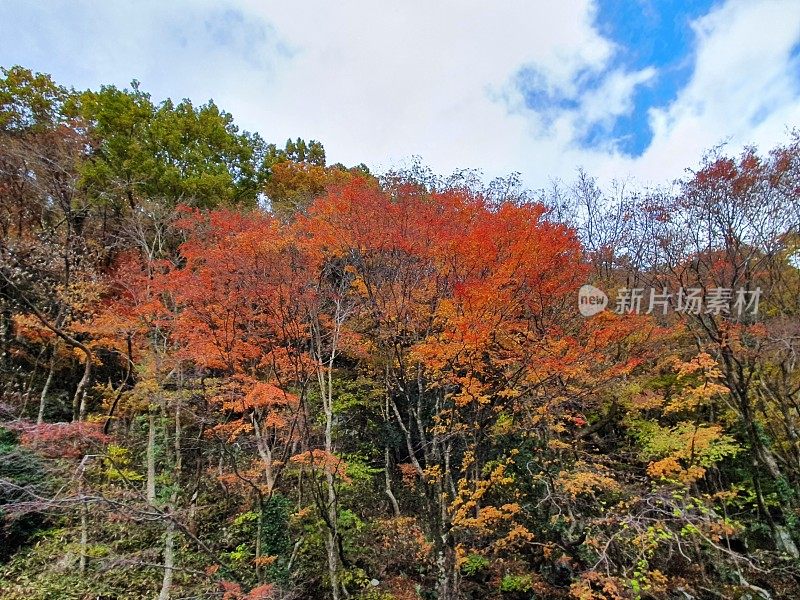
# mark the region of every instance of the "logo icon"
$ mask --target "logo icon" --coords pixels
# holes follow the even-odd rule
[[[600,289],[588,284],[582,286],[578,293],[578,308],[581,315],[585,317],[591,317],[603,311],[608,305],[608,296]]]

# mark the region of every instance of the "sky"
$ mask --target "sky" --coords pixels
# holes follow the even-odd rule
[[[329,162],[364,163],[378,171],[408,163],[415,156],[443,175],[459,168],[481,168],[489,178],[518,171],[530,187],[544,187],[553,178],[571,179],[579,166],[602,181],[631,178],[643,185],[667,184],[698,163],[705,152],[723,142],[732,154],[751,144],[764,151],[788,140],[792,129],[800,126],[800,0],[569,0],[501,1],[446,0],[274,2],[270,0],[188,1],[0,0],[0,66],[20,65],[53,75],[58,83],[82,89],[110,83],[124,88],[135,78],[156,100],[189,98],[199,104],[212,98],[244,128],[279,143],[298,136],[323,142]]]

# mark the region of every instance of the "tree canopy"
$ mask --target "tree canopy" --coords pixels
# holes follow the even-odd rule
[[[4,598],[359,598],[365,600],[571,598],[575,600],[742,598],[794,598],[800,596],[800,371],[798,367],[800,275],[800,136],[762,155],[750,148],[737,157],[718,151],[671,189],[605,191],[586,171],[548,191],[527,191],[515,175],[486,184],[474,170],[440,178],[421,166],[375,175],[364,166],[327,165],[323,144],[298,138],[279,146],[241,129],[215,102],[155,101],[139,87],[76,91],[59,86],[48,76],[13,66],[0,77],[0,586]]]

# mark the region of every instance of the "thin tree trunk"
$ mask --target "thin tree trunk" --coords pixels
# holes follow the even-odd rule
[[[55,349],[53,349],[53,355],[51,357],[48,375],[41,393],[38,413],[37,418],[37,425],[41,425],[43,422],[46,405],[47,394],[48,394],[52,381],[55,368]]]
[[[327,508],[329,525],[326,540],[330,581],[333,600],[339,600],[339,589],[338,570],[339,562],[337,540],[338,533],[337,528],[338,520],[337,499],[332,468],[326,464],[325,471],[327,490]],[[332,386],[330,369],[327,375],[329,379],[327,389],[323,385],[323,401],[326,420],[325,433],[325,450],[329,458],[333,453],[332,437],[332,422],[333,418],[332,405]]]
[[[317,326],[316,337],[312,342],[318,362],[317,371],[317,377],[325,418],[324,441],[324,449],[327,455],[325,467],[325,479],[327,491],[327,500],[322,508],[326,513],[325,518],[328,528],[325,542],[332,600],[339,600],[340,595],[338,538],[337,526],[338,522],[337,498],[332,467],[327,463],[333,455],[332,428],[333,422],[333,387],[332,376],[338,341],[339,331],[341,324],[341,306],[337,303],[333,321],[334,327],[331,335],[330,348],[326,357],[324,354],[321,327]]]
[[[87,561],[88,534],[87,509],[85,499],[81,505],[81,527],[80,548],[79,571],[81,575],[85,574]]]
[[[329,527],[327,534],[325,543],[327,552],[329,572],[331,590],[332,594],[332,600],[339,600],[340,596],[339,592],[338,569],[338,552],[334,532]]]
[[[11,364],[11,354],[10,350],[13,337],[13,313],[9,308],[3,307],[0,311],[0,368],[4,371],[8,371]]]
[[[79,480],[78,485],[79,495],[81,499],[80,513],[81,531],[79,547],[80,556],[79,557],[79,571],[81,575],[85,574],[87,562],[88,534],[88,511],[85,498],[85,467],[89,456],[84,456],[79,467]]]
[[[264,506],[259,497],[257,500],[257,507],[258,507],[255,550],[255,564],[256,578],[259,583],[263,582],[261,566],[262,547],[263,525]]]
[[[455,552],[446,536],[442,536],[442,545],[437,554],[437,600],[456,600],[458,596],[458,574],[456,565]]]
[[[126,340],[127,346],[127,364],[125,377],[119,387],[112,403],[109,409],[103,428],[103,433],[108,434],[113,416],[118,403],[131,377],[133,365],[132,344],[132,338],[129,333]]]
[[[155,442],[156,438],[155,431],[155,416],[151,409],[148,414],[148,438],[146,454],[147,469],[146,490],[146,494],[147,502],[151,505],[155,503],[156,496],[155,479]]]
[[[162,581],[162,586],[157,600],[169,600],[170,596],[174,570],[175,556],[174,552],[175,524],[173,520],[169,519],[167,525],[165,540],[163,562],[164,560],[164,573]]]
[[[87,352],[85,359],[84,373],[76,389],[75,396],[72,407],[77,408],[77,420],[82,421],[86,420],[88,410],[87,397],[88,386],[91,376],[92,362],[93,358],[91,354]]]
[[[401,514],[398,502],[392,491],[391,487],[390,464],[390,453],[387,445],[385,448],[385,493],[389,498],[393,509],[394,517],[400,517]]]
[[[158,600],[170,600],[171,588],[175,566],[175,541],[176,527],[175,520],[171,518],[177,504],[181,475],[183,466],[181,444],[182,435],[181,408],[180,400],[175,401],[175,421],[173,447],[174,452],[173,473],[173,491],[170,497],[169,504],[166,510],[170,517],[167,523],[164,548],[164,572],[161,589]],[[154,475],[155,468],[154,461],[151,457],[154,453],[154,449],[148,456],[148,486],[150,485],[151,466]],[[153,414],[150,412],[150,432],[148,440],[148,448],[151,447],[150,438],[155,439]],[[165,427],[165,447],[169,448],[168,429]],[[155,497],[155,490],[153,481],[153,500]],[[168,405],[165,400],[164,406],[166,412]]]

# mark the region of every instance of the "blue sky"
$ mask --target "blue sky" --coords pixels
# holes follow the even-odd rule
[[[295,135],[322,140],[331,160],[386,169],[417,155],[441,173],[461,167],[479,167],[491,176],[518,170],[531,186],[546,185],[551,177],[571,178],[579,165],[604,180],[633,177],[645,184],[669,182],[697,163],[704,151],[724,141],[732,153],[749,143],[765,150],[788,139],[789,131],[800,123],[800,0],[637,0],[511,1],[491,3],[474,0],[327,3],[314,0],[302,4],[256,0],[153,2],[0,0],[0,66],[19,64],[52,74],[59,82],[80,88],[109,83],[125,86],[135,77],[156,99],[189,97],[200,103],[212,97],[244,126],[278,142]]]
[[[652,107],[665,107],[675,100],[679,92],[688,82],[692,72],[695,37],[692,27],[693,22],[709,12],[716,4],[711,1],[660,0],[648,2],[632,1],[628,2],[612,1],[599,3],[595,23],[602,34],[620,46],[611,65],[631,69],[645,69],[652,66],[657,70],[647,82],[637,87],[632,94],[630,112],[620,116],[609,126],[591,127],[581,137],[581,143],[589,146],[613,140],[625,154],[640,156],[652,141],[653,133],[648,120],[648,109]]]

